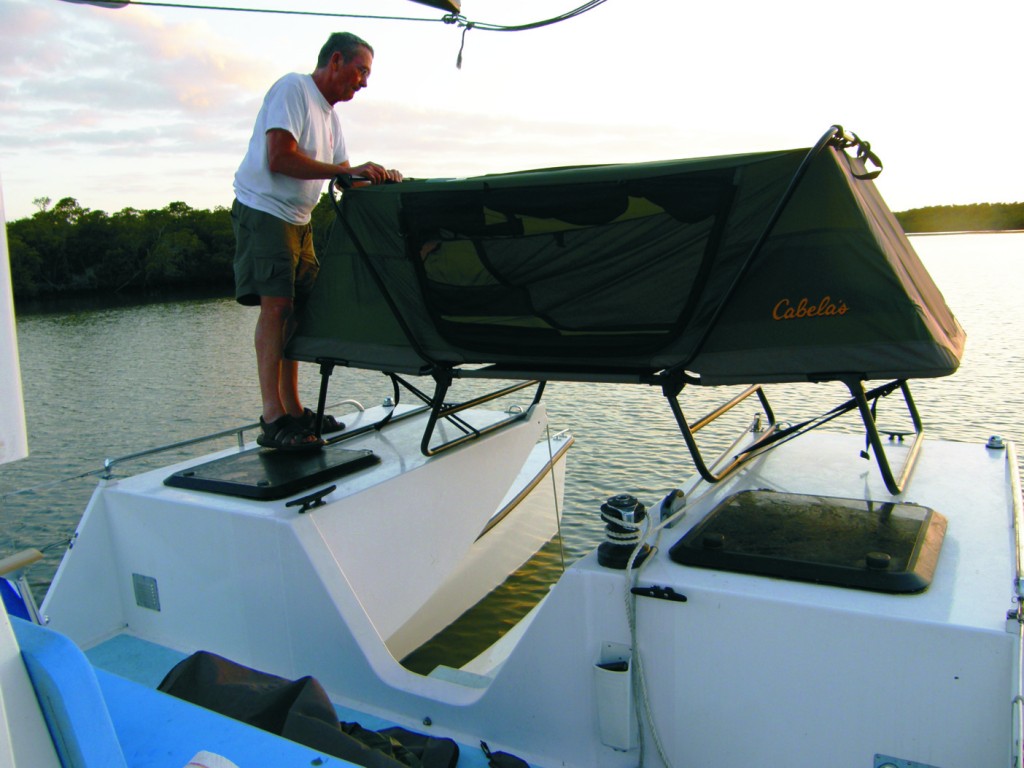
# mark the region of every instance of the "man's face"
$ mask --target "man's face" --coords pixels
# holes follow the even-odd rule
[[[336,54],[331,64],[334,68],[332,82],[335,97],[331,103],[351,100],[357,91],[367,86],[373,59],[372,55],[366,48],[359,48],[349,62],[344,62],[340,54]]]

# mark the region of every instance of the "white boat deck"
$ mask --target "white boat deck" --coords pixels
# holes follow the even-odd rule
[[[674,527],[663,531],[658,552],[641,567],[637,585],[667,587],[688,598],[686,603],[640,597],[636,602],[637,642],[647,670],[647,696],[669,754],[686,755],[686,764],[723,766],[792,765],[870,766],[873,753],[943,768],[1010,764],[1013,699],[1020,686],[1020,633],[1017,621],[1007,622],[1007,612],[1015,607],[1016,554],[1011,477],[1018,472],[1012,452],[971,444],[935,442],[925,444],[904,494],[894,498],[886,491],[875,464],[859,457],[863,438],[820,432],[794,440],[731,479],[713,487],[697,484],[690,509]],[[932,585],[921,594],[891,594],[681,565],[670,559],[667,550],[723,499],[745,488],[878,501],[904,501],[931,507],[949,520]],[[593,554],[573,566],[590,600],[625,591],[624,577],[600,566]],[[590,607],[580,622],[597,632],[588,638],[631,645],[628,629],[609,626]],[[906,448],[897,444],[889,448],[892,463],[898,467]],[[800,739],[799,760],[787,744]],[[831,756],[824,764],[811,756]]]
[[[686,602],[636,597],[634,630],[626,619],[627,573],[601,566],[595,552],[574,563],[522,626],[480,663],[427,678],[403,668],[378,631],[377,604],[394,602],[395,587],[379,587],[395,564],[381,553],[414,551],[421,532],[385,527],[367,538],[346,499],[364,499],[376,486],[303,514],[280,503],[222,497],[214,524],[207,508],[189,509],[196,492],[162,486],[167,470],[119,482],[104,497],[106,519],[78,542],[67,561],[102,579],[111,552],[118,561],[117,583],[76,593],[71,570],[66,575],[60,617],[95,665],[153,687],[184,654],[203,649],[290,680],[309,674],[319,679],[338,708],[339,718],[372,728],[394,724],[460,742],[466,765],[485,765],[476,740],[519,755],[536,767],[623,768],[636,765],[638,737],[630,707],[650,704],[643,728],[647,750],[653,749],[653,724],[668,753],[687,764],[734,768],[762,765],[865,767],[875,754],[942,768],[1008,765],[1014,740],[1011,721],[1020,687],[1020,627],[1006,616],[1016,606],[1015,455],[978,444],[927,442],[901,495],[889,494],[874,462],[862,459],[863,437],[816,431],[779,446],[713,487],[697,479],[686,484],[686,513],[661,533],[656,552],[634,574],[640,587],[670,588]],[[927,506],[949,521],[931,585],[919,594],[893,594],[683,565],[671,559],[668,551],[728,496],[748,489]],[[598,665],[615,658],[643,660],[646,688],[634,703],[629,672],[615,680],[611,713]],[[159,613],[137,604],[125,579],[136,571],[158,578],[164,607]],[[434,486],[442,495],[430,521],[445,520],[458,503],[445,497],[463,482]],[[394,516],[398,476],[388,482],[390,504],[371,505],[374,519]],[[121,594],[119,604],[83,609],[86,594]],[[453,479],[468,476],[458,462],[475,452],[455,449]],[[908,445],[888,445],[891,464],[899,468]],[[211,537],[186,533],[201,521]],[[522,438],[533,445],[537,429]]]
[[[324,450],[345,449],[355,451],[370,451],[380,459],[379,463],[361,468],[336,483],[338,487],[331,498],[337,499],[355,495],[423,466],[429,459],[420,452],[420,443],[423,433],[423,418],[408,417],[423,410],[417,406],[401,405],[394,410],[396,417],[382,430],[372,429],[387,413],[389,409],[376,407],[343,415],[346,426],[343,440],[327,446]],[[171,500],[176,503],[214,507],[260,517],[289,518],[295,511],[285,507],[284,502],[274,503],[228,495],[211,496],[209,492],[166,486],[163,480],[175,473],[239,454],[236,447],[217,452],[177,463],[117,480],[117,493]],[[459,414],[476,428],[481,429],[501,420],[501,412],[478,410]],[[454,439],[463,433],[441,419],[437,426],[434,442]],[[245,447],[249,450],[259,450],[259,446],[254,441]]]
[[[644,578],[656,582],[679,583],[681,566],[667,558],[667,550],[721,500],[742,489],[756,489],[883,502],[908,502],[935,509],[949,521],[932,587],[917,595],[895,595],[856,589],[847,589],[699,568],[686,568],[683,581],[689,590],[705,589],[800,605],[960,627],[971,630],[1005,632],[1006,612],[1014,607],[1015,547],[1008,473],[1017,471],[1007,463],[1007,450],[989,450],[982,445],[951,442],[926,442],[903,494],[893,497],[886,489],[875,464],[858,456],[864,441],[858,437],[819,431],[791,442],[742,473],[719,484],[674,527],[663,533],[661,552],[644,571]],[[887,445],[892,465],[899,467],[908,448],[898,443]]]

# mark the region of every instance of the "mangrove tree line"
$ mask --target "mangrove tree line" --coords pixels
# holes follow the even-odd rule
[[[151,294],[197,288],[223,290],[225,296],[232,295],[234,240],[228,208],[220,207],[209,210],[194,209],[183,202],[173,202],[159,210],[124,209],[113,214],[86,208],[69,196],[54,204],[47,197],[35,200],[37,213],[6,224],[15,300],[102,293],[111,294]],[[934,232],[1024,229],[1024,203],[927,207],[895,214],[907,232]],[[326,193],[313,212],[314,247],[322,254],[335,213]]]
[[[77,295],[88,293],[127,294],[150,294],[199,288],[206,291],[223,288],[224,295],[231,295],[233,286],[232,264],[235,244],[229,209],[220,206],[211,210],[194,209],[182,202],[173,202],[159,210],[124,209],[114,214],[82,207],[76,199],[67,197],[52,205],[48,198],[35,201],[38,211],[30,217],[8,222],[7,235],[15,300]],[[335,213],[325,195],[313,212],[314,246],[322,251]]]

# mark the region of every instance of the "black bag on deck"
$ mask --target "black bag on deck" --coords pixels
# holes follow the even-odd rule
[[[458,746],[451,739],[439,739],[393,727],[376,733],[355,723],[338,722],[335,710],[322,686],[311,676],[292,681],[245,667],[211,653],[199,651],[176,665],[157,687],[161,691],[323,752],[369,768],[454,768],[458,759]]]
[[[521,758],[506,752],[492,752],[486,742],[481,741],[480,746],[488,760],[488,764],[489,768],[530,768],[529,764]]]

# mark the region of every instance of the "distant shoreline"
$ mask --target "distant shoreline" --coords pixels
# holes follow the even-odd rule
[[[915,231],[906,231],[905,234],[915,237],[957,235],[982,234],[1019,234],[1024,233],[1024,229],[998,229],[976,230],[969,229],[967,230],[930,231],[913,232]]]
[[[30,217],[6,223],[13,292],[17,309],[34,311],[97,301],[158,301],[189,293],[211,296],[233,296],[234,236],[228,209],[198,210],[177,201],[160,210],[125,209],[113,214],[85,208],[70,196],[54,204],[47,200],[40,201],[40,210]],[[893,213],[907,235],[1024,232],[1024,202],[924,207]],[[311,224],[315,251],[323,252],[336,212],[328,195],[324,194],[313,212]]]
[[[949,234],[953,233],[1019,231],[1024,229],[1024,202],[1013,203],[985,203],[961,205],[932,206],[895,212],[895,216],[907,234],[940,233]]]

